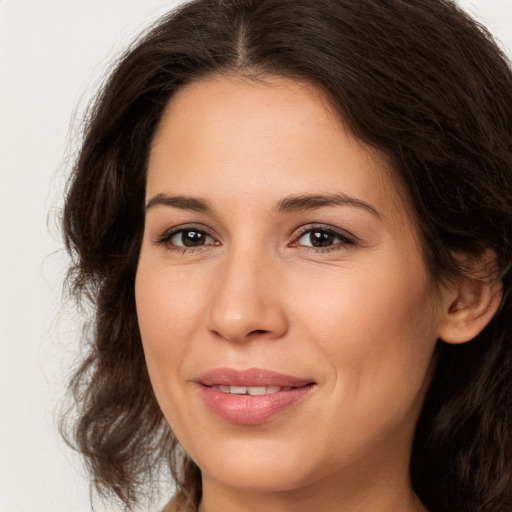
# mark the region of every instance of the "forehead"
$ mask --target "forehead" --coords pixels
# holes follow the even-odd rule
[[[351,194],[372,202],[380,203],[392,197],[391,206],[402,202],[390,176],[392,172],[386,157],[380,151],[365,144],[350,133],[323,93],[311,85],[277,77],[267,77],[263,82],[240,78],[213,77],[193,83],[181,89],[172,99],[163,115],[151,147],[148,171],[147,197],[163,192],[206,196],[215,193],[230,199],[236,190],[237,197],[257,202],[258,198],[270,198],[278,195],[308,192],[323,194],[335,191]]]

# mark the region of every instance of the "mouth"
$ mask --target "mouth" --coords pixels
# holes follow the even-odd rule
[[[309,384],[314,383],[313,379],[298,377],[260,368],[252,368],[244,370],[239,370],[224,367],[211,370],[202,375],[198,378],[198,382],[204,386],[213,387],[218,387],[220,391],[238,394],[251,394],[250,390],[255,391],[254,395],[262,394],[273,393],[290,388],[295,388],[302,387]],[[265,388],[267,392],[261,393],[261,388]]]
[[[211,388],[218,389],[220,392],[238,395],[243,395],[258,396],[277,393],[283,391],[289,391],[294,388],[291,386],[277,387],[279,386],[235,386],[215,385]]]
[[[254,425],[264,423],[283,413],[294,405],[301,403],[317,386],[314,380],[306,378],[301,378],[272,371],[255,368],[241,371],[228,368],[219,368],[203,374],[198,380],[199,385],[203,399],[208,408],[218,417],[227,422],[243,425]]]

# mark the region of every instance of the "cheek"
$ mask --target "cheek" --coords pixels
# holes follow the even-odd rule
[[[174,269],[162,267],[141,255],[135,283],[135,292],[138,320],[148,369],[157,397],[166,383],[178,382],[180,365],[190,349],[190,340],[194,338],[202,314],[202,303],[200,299],[204,291],[201,283],[188,281],[184,279],[182,274]]]
[[[205,284],[203,280],[190,280],[180,271],[148,258],[142,252],[135,283],[135,292],[138,320],[148,372],[156,398],[168,423],[179,431],[181,426],[187,424],[187,419],[194,413],[186,397],[187,390],[184,386],[183,364],[190,358],[193,347],[192,341],[197,335],[204,305]]]
[[[324,281],[320,300],[313,293],[303,297],[298,317],[303,318],[302,328],[321,351],[325,360],[330,364],[336,400],[342,400],[344,409],[346,405],[367,424],[371,416],[392,417],[395,411],[395,419],[406,411],[423,391],[437,338],[438,321],[427,279],[421,267],[407,272],[397,264],[394,269],[389,265],[378,269],[364,268],[343,277],[341,272],[337,278]],[[336,412],[340,407],[333,407]]]
[[[321,276],[311,273],[308,278],[309,283],[302,280],[303,287],[309,290],[309,293],[294,293],[298,318],[302,318],[312,331],[328,346],[342,347],[333,339],[342,339],[344,343],[358,345],[361,349],[368,345],[375,348],[381,345],[399,344],[401,340],[407,339],[413,343],[425,337],[435,337],[436,325],[436,314],[426,276],[421,271],[405,273],[391,268],[385,271],[367,267],[345,272],[336,270],[329,275]],[[358,340],[367,340],[363,345]]]

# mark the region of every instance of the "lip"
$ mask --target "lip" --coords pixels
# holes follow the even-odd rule
[[[230,368],[219,368],[207,372],[198,378],[198,382],[205,386],[223,385],[240,386],[266,386],[289,387],[301,387],[313,383],[312,379],[297,377],[259,368],[252,368],[245,370],[238,370]]]
[[[264,369],[254,368],[246,370],[237,370],[230,368],[219,368],[206,372],[197,379],[203,400],[210,410],[220,418],[226,422],[242,425],[255,425],[265,423],[292,406],[300,402],[316,388],[316,383],[311,379],[297,377]],[[212,386],[270,386],[288,388],[274,393],[254,396],[225,393]]]

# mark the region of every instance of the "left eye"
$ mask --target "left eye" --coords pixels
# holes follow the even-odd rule
[[[317,229],[311,229],[303,233],[297,240],[296,244],[302,246],[317,248],[323,248],[335,246],[341,244],[353,244],[354,240],[350,239],[348,236],[325,229],[315,228]]]
[[[169,237],[168,242],[174,246],[191,248],[206,245],[211,245],[215,242],[212,237],[206,233],[202,231],[194,229],[182,229],[175,232]]]

